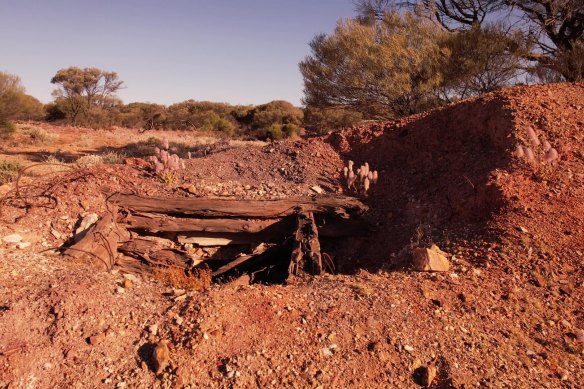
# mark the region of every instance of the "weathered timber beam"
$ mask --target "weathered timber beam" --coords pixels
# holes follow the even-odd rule
[[[127,230],[117,225],[115,221],[117,218],[117,207],[113,207],[111,211],[106,213],[97,223],[90,228],[82,239],[65,250],[63,255],[76,259],[80,259],[91,263],[95,267],[102,270],[111,270],[115,264],[118,253],[118,244],[129,239],[130,235]]]
[[[145,213],[127,214],[118,222],[130,230],[142,230],[155,233],[160,232],[190,232],[229,233],[263,233],[277,235],[291,235],[294,229],[295,221],[289,218],[275,219],[216,219],[182,218],[163,214]],[[354,219],[327,218],[318,222],[319,236],[324,237],[365,236],[370,234],[372,228],[371,223],[361,218]]]
[[[322,274],[323,269],[322,262],[322,258],[320,248],[320,243],[318,239],[318,230],[314,219],[314,215],[310,212],[297,214],[297,227],[294,236],[290,265],[288,271],[289,276],[293,275],[297,276],[303,273],[308,273],[314,275]]]
[[[143,212],[173,214],[180,214],[207,217],[262,218],[278,218],[297,213],[302,209],[307,212],[335,214],[347,218],[351,215],[360,215],[367,211],[368,207],[357,199],[350,197],[338,196],[334,197],[294,198],[279,200],[243,200],[196,198],[153,198],[129,194],[116,193],[109,196],[110,202],[135,212]]]
[[[164,248],[157,242],[140,239],[136,239],[125,243],[119,247],[119,251],[129,257],[138,258],[151,265],[166,266],[171,266],[186,267],[186,263],[189,259],[186,254],[178,250],[168,248]]]
[[[272,265],[276,264],[278,260],[281,260],[282,251],[289,250],[289,241],[287,238],[282,244],[266,249],[264,247],[260,249],[256,247],[256,251],[252,254],[248,255],[241,255],[230,262],[216,269],[212,274],[213,277],[217,277],[237,268],[241,270],[246,270],[261,263],[267,263],[268,265]]]
[[[219,232],[234,233],[244,232],[245,233],[258,233],[282,221],[283,220],[278,218],[270,219],[253,219],[249,220],[241,219],[208,219],[186,218],[175,217],[163,214],[143,213],[138,213],[134,214],[129,214],[120,221],[130,229],[137,229],[146,230],[152,232],[208,232],[215,233]]]

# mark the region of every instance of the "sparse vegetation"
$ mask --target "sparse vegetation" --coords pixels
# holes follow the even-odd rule
[[[167,285],[177,288],[191,290],[201,290],[208,289],[211,285],[211,269],[206,266],[189,270],[187,270],[174,266],[170,266],[168,267],[162,267],[154,270],[154,278]]]
[[[343,175],[346,181],[347,188],[348,190],[367,195],[371,185],[377,184],[379,177],[379,173],[375,170],[370,170],[369,164],[366,162],[358,168],[356,172],[353,171],[354,163],[353,161],[348,161],[348,165],[343,170]]]
[[[162,141],[162,149],[158,147],[154,147],[155,155],[148,157],[153,166],[154,173],[159,177],[161,181],[167,185],[171,185],[175,183],[178,171],[185,168],[185,162],[176,154],[172,154],[168,151],[170,146],[167,138]]]
[[[34,128],[23,128],[23,132],[28,135],[34,144],[44,144],[55,141],[58,137],[58,135],[47,131],[41,128],[32,127]]]
[[[23,168],[23,166],[20,162],[12,160],[0,160],[0,185],[2,185],[12,181],[17,175],[19,170]]]

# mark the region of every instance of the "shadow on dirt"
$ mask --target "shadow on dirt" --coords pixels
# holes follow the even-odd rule
[[[137,361],[139,367],[142,363],[146,363],[149,369],[154,372],[155,368],[152,362],[152,355],[157,344],[153,343],[147,343],[143,345],[138,349],[138,354],[139,360]]]
[[[505,205],[505,199],[494,179],[495,172],[510,169],[514,144],[512,116],[502,99],[476,99],[434,111],[414,119],[410,118],[384,123],[375,123],[330,135],[326,140],[348,160],[354,160],[356,166],[368,162],[371,168],[379,171],[379,183],[373,187],[367,201],[372,209],[372,216],[377,220],[379,232],[360,242],[337,243],[353,270],[361,268],[372,271],[389,264],[393,271],[404,269],[398,254],[412,244],[428,240],[441,246],[488,233],[490,219]],[[420,237],[420,227],[425,231]]]

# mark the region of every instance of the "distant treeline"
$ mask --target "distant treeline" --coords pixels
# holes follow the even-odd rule
[[[166,106],[148,103],[122,103],[115,93],[124,85],[117,73],[96,68],[71,67],[60,69],[50,81],[55,86],[53,102],[44,106],[33,97],[26,95],[18,77],[7,73],[0,73],[0,127],[5,135],[15,130],[10,121],[31,119],[95,127],[123,126],[147,130],[166,129],[214,132],[224,135],[255,139],[280,139],[300,133],[303,128],[318,133],[345,127],[364,119],[389,119],[413,114],[469,97],[481,95],[504,87],[527,83],[580,82],[584,80],[584,2],[580,0],[445,0],[439,1],[355,0],[355,18],[340,19],[332,33],[316,35],[310,43],[310,53],[298,64],[304,80],[304,110],[280,99],[254,107],[190,100]]]
[[[173,130],[215,132],[221,136],[251,139],[281,139],[300,134],[305,126],[317,133],[331,127],[346,126],[361,118],[361,115],[335,109],[316,110],[312,109],[303,110],[286,101],[278,100],[259,105],[232,105],[223,103],[189,100],[167,106],[151,103],[136,102],[124,104],[116,96],[116,92],[123,84],[115,72],[109,72],[94,68],[84,68],[71,67],[59,70],[51,82],[59,87],[53,92],[56,100],[44,105],[35,98],[26,94],[18,76],[0,72],[0,126],[5,137],[14,130],[11,120],[32,120],[87,127],[104,128],[117,126],[147,130],[169,129]],[[320,125],[325,121],[332,125]],[[307,119],[311,120],[314,124],[308,123]]]

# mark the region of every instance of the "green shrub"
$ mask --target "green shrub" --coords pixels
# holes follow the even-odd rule
[[[0,139],[7,139],[11,137],[16,131],[16,127],[13,122],[5,121],[7,122],[0,123]]]
[[[15,178],[19,170],[23,168],[23,166],[20,162],[16,161],[6,160],[0,160],[0,185],[10,182]]]
[[[300,132],[300,128],[298,125],[289,123],[290,124],[285,124],[282,126],[282,130],[283,134],[286,138],[298,135]]]
[[[235,132],[236,127],[233,123],[226,119],[222,118],[216,123],[216,130],[217,130],[224,133],[229,136],[233,136]]]
[[[26,133],[31,139],[35,144],[41,144],[48,143],[57,139],[58,135],[50,133],[40,128],[32,128],[28,130],[27,129]]]
[[[267,128],[266,133],[267,137],[273,140],[280,140],[284,138],[283,127],[281,124],[274,124]]]

